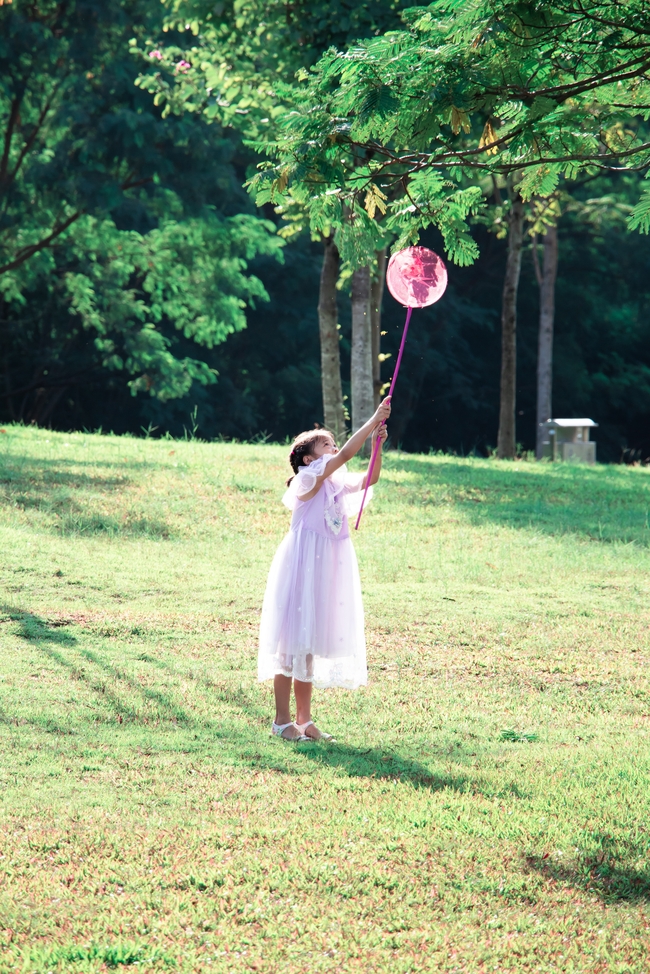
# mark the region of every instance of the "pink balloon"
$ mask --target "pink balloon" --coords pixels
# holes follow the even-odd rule
[[[420,308],[433,304],[441,298],[446,288],[448,277],[446,267],[442,259],[431,250],[423,247],[409,247],[395,254],[390,258],[386,274],[387,287],[394,298],[408,308]]]

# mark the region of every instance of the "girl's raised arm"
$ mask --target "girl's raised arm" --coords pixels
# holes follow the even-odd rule
[[[324,473],[316,478],[316,483],[310,491],[300,496],[300,500],[306,501],[315,496],[324,480],[358,453],[367,438],[377,426],[389,418],[391,410],[390,397],[386,397],[380,404],[371,418],[351,436],[338,453],[334,455],[328,462]]]

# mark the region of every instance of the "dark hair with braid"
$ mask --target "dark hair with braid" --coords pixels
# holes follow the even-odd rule
[[[297,474],[300,467],[307,466],[304,462],[304,457],[311,454],[316,444],[319,440],[331,437],[331,435],[327,430],[317,429],[304,432],[295,437],[289,457],[290,464],[295,474]],[[290,485],[294,477],[290,477],[286,486]]]

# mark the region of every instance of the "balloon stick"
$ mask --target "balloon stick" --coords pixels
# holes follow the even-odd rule
[[[443,261],[432,251],[423,247],[409,247],[391,256],[386,273],[386,282],[388,289],[394,298],[408,308],[398,355],[389,390],[391,401],[403,354],[413,307],[425,307],[434,303],[442,297],[447,285],[447,271]],[[358,530],[380,445],[380,439],[376,438],[366,478],[366,483],[359,513],[354,527]]]
[[[395,368],[391,382],[388,397],[392,399],[393,392],[401,363],[407,335],[411,316],[413,310],[410,306],[407,310],[406,318]],[[377,437],[375,443],[367,473],[366,484],[360,508],[354,530],[358,530],[370,483],[380,445],[380,441]],[[382,421],[381,426],[386,426],[385,421]]]

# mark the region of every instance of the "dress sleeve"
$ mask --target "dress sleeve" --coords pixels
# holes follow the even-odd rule
[[[316,480],[324,471],[330,455],[325,455],[308,466],[300,467],[298,472],[292,480],[282,499],[283,504],[290,510],[294,511],[300,502],[300,497],[305,494],[310,492],[316,484]]]
[[[365,472],[356,474],[346,474],[344,489],[342,493],[342,499],[346,515],[350,517],[356,516],[360,510],[363,497],[363,481],[365,476]],[[373,487],[370,486],[367,493],[365,504],[369,503],[373,494]]]

